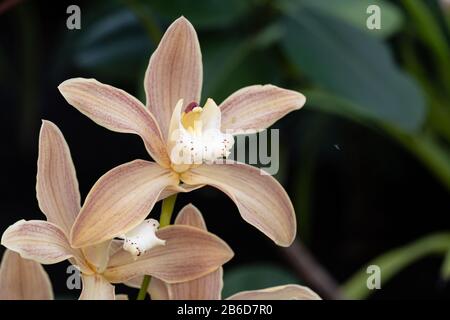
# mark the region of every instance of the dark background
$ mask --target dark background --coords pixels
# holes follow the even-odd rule
[[[0,92],[2,177],[0,181],[0,231],[20,219],[42,219],[35,196],[35,185],[38,135],[41,119],[47,119],[58,125],[70,146],[83,198],[101,174],[118,165],[136,159],[149,159],[138,136],[113,133],[97,125],[66,103],[57,90],[57,84],[71,77],[92,77],[125,90],[143,99],[142,81],[147,62],[160,36],[175,17],[184,14],[196,27],[202,48],[205,70],[203,100],[210,96],[219,102],[242,86],[259,83],[271,83],[299,91],[319,89],[363,106],[366,98],[370,116],[342,108],[337,101],[328,100],[324,109],[320,99],[310,99],[302,110],[288,115],[273,126],[280,129],[282,169],[277,177],[285,187],[295,206],[299,223],[298,237],[309,249],[320,264],[341,284],[375,257],[428,235],[449,230],[449,184],[445,182],[445,170],[436,173],[416,148],[398,141],[430,134],[442,153],[448,155],[448,141],[445,129],[450,123],[439,124],[431,119],[430,103],[434,91],[438,91],[444,115],[449,111],[449,92],[439,88],[445,85],[435,72],[443,67],[420,35],[422,26],[413,20],[403,2],[393,2],[403,18],[402,24],[388,35],[381,37],[359,29],[347,21],[305,8],[300,14],[330,21],[330,39],[345,40],[349,51],[366,48],[362,61],[368,65],[375,64],[384,57],[372,47],[371,38],[391,53],[397,70],[406,70],[414,85],[403,93],[390,85],[391,76],[381,68],[375,87],[362,89],[354,85],[365,81],[352,79],[362,67],[358,65],[339,78],[340,67],[353,62],[352,58],[334,63],[333,56],[321,42],[321,36],[301,37],[305,27],[298,26],[298,38],[272,40],[278,33],[270,31],[258,39],[260,31],[287,18],[276,1],[213,1],[209,2],[162,1],[4,1],[0,18]],[[283,283],[285,279],[308,284],[308,279],[299,278],[294,267],[285,259],[282,251],[254,228],[243,222],[231,200],[212,187],[178,196],[177,209],[192,201],[203,213],[209,229],[224,239],[235,250],[235,258],[225,266],[226,293]],[[450,298],[450,287],[440,274],[443,254],[428,255],[426,251],[423,259],[406,264],[370,298],[377,299],[410,298]],[[67,290],[65,284],[67,262],[47,267],[57,298],[77,298],[78,292]],[[79,4],[82,15],[82,30],[66,29],[66,9],[69,4]],[[424,1],[448,40],[444,15],[434,1]],[[408,62],[407,53],[413,54],[427,76],[420,78]],[[332,77],[346,80],[350,93],[329,82]],[[420,120],[408,118],[414,107],[426,110]],[[333,35],[336,22],[352,30]],[[385,129],[386,125],[402,129],[396,137]],[[284,24],[291,36],[297,31],[290,21]],[[387,113],[381,109],[390,98],[395,100]],[[316,45],[323,56],[307,52]],[[321,69],[328,63],[335,65],[337,70]],[[338,37],[357,32],[351,40]],[[450,166],[445,157],[440,163],[443,168]],[[158,204],[151,214],[157,217],[160,209]],[[314,59],[304,66],[297,60]],[[135,293],[121,286],[117,291]],[[241,274],[257,274],[252,279]],[[358,97],[363,90],[368,97]],[[414,98],[413,104],[403,97]],[[249,281],[235,281],[244,277]]]

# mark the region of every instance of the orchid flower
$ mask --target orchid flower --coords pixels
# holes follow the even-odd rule
[[[263,130],[290,112],[301,108],[306,100],[302,94],[270,85],[255,85],[243,88],[234,93],[218,106],[209,98],[203,108],[199,106],[202,83],[202,61],[200,47],[195,29],[187,19],[181,17],[170,26],[150,59],[144,82],[147,102],[145,106],[137,99],[124,91],[93,79],[75,78],[64,81],[58,88],[68,102],[99,125],[116,132],[137,134],[141,137],[149,154],[156,162],[133,162],[122,165],[117,171],[134,179],[129,179],[130,190],[147,190],[140,204],[131,210],[122,211],[119,219],[114,211],[102,211],[97,209],[103,205],[84,207],[72,233],[72,240],[78,247],[89,243],[99,243],[124,233],[140,224],[156,200],[180,192],[188,192],[206,185],[220,189],[235,202],[243,219],[264,233],[278,245],[289,246],[296,236],[296,219],[292,204],[286,192],[276,180],[259,169],[242,163],[218,163],[217,159],[223,159],[228,155],[233,145],[233,135],[248,130]],[[86,232],[90,225],[95,227],[98,232]],[[108,221],[112,219],[116,221],[113,228]]]
[[[0,300],[53,300],[53,289],[48,275],[41,264],[32,260],[23,259],[16,252],[6,249],[1,260],[0,271]]]
[[[220,268],[202,277],[186,282],[171,284],[157,278],[153,277],[148,290],[148,292],[153,300],[220,300],[223,286],[223,269]],[[317,300],[321,298],[310,289],[306,287],[294,284],[289,284],[258,290],[240,292],[229,297],[226,299],[233,300]],[[182,209],[177,216],[175,223],[177,225],[187,225],[207,231],[205,222],[201,213],[194,205],[190,204]],[[132,287],[138,288],[142,278],[136,278],[125,283]]]
[[[141,194],[151,192],[150,184],[157,183],[157,179],[148,179],[146,183],[138,189],[131,181],[149,178],[138,168],[147,167],[148,163],[144,161],[136,161],[126,166],[126,173],[123,172],[124,167],[118,167],[108,172],[100,178],[87,195],[84,205],[80,209],[80,197],[75,170],[67,143],[59,129],[50,121],[43,121],[40,133],[37,181],[37,197],[40,209],[47,216],[47,221],[35,220],[29,221],[21,220],[10,226],[3,235],[0,243],[9,249],[18,253],[25,259],[31,259],[43,264],[53,264],[67,259],[81,271],[83,287],[80,299],[115,299],[113,283],[120,283],[137,276],[146,274],[158,277],[169,283],[191,280],[212,272],[231,258],[233,254],[227,244],[213,234],[189,226],[171,226],[157,230],[157,222],[152,219],[146,220],[136,227],[121,236],[123,241],[107,239],[100,243],[86,241],[79,245],[71,241],[74,230],[79,234],[95,234],[115,227],[128,217],[127,213],[148,204],[139,202],[142,198]],[[113,217],[108,220],[93,221],[89,219],[90,224],[83,223],[85,208],[93,208],[106,214],[113,213]]]

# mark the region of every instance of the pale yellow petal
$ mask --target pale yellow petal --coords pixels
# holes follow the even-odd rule
[[[101,83],[94,79],[75,78],[62,82],[58,88],[68,102],[82,113],[98,124],[110,130],[118,132],[137,134],[143,139],[146,149],[155,161],[166,167],[169,167],[169,160],[161,132],[157,122],[154,117],[139,100],[124,91],[108,85]]]
[[[126,281],[124,284],[132,288],[139,289],[141,286],[144,276],[140,276],[133,278]]]
[[[110,264],[104,274],[112,283],[123,282],[141,275],[149,275],[154,276],[168,283],[173,283],[187,281],[195,279],[205,275],[213,271],[231,259],[233,255],[232,251],[226,243],[216,236],[200,229],[187,226],[174,225],[166,227],[157,231],[157,237],[166,241],[165,245],[152,248],[146,253],[135,260],[127,251],[120,251],[110,258]]]
[[[284,89],[271,85],[255,85],[240,89],[227,98],[220,106],[222,114],[222,130],[254,130],[259,131],[267,128],[290,112],[301,108],[305,103],[306,99],[302,94],[294,91]]]
[[[30,260],[21,258],[19,254],[10,250],[6,250],[1,261],[0,272],[0,300],[53,300],[54,297],[51,283],[48,275],[40,263]]]
[[[148,292],[152,300],[170,300],[168,292],[167,284],[163,281],[155,277],[152,277],[151,280],[148,290]]]
[[[81,300],[115,300],[115,290],[114,286],[109,283],[103,276],[98,274],[87,276],[82,274],[82,280],[83,286],[81,294],[79,298]]]
[[[243,291],[231,296],[226,300],[322,300],[315,292],[308,288],[303,286],[290,284],[291,285],[284,285],[260,290],[248,291]]]
[[[236,204],[243,219],[258,229],[269,237],[277,244],[281,246],[289,246],[294,240],[296,233],[296,218],[292,204],[287,194],[283,188],[273,177],[263,173],[260,169],[245,164],[237,163],[231,163],[229,164],[220,164],[202,165],[182,174],[181,178],[184,183],[196,185],[203,184],[208,184],[221,190],[229,196]]]
[[[167,140],[168,150],[171,150],[173,146],[174,140],[176,140],[180,130],[184,131],[184,127],[181,120],[182,118],[182,113],[184,109],[184,99],[179,99],[173,109],[172,114],[170,118],[168,130],[169,136],[168,134]],[[170,153],[169,156],[170,158]]]
[[[113,254],[110,253],[112,242],[112,240],[108,240],[92,246],[85,247],[81,249],[84,255],[84,256],[91,266],[91,268],[95,268],[97,273],[102,273],[106,268],[109,261],[109,257]],[[115,247],[113,250],[117,250]]]
[[[172,112],[179,99],[184,99],[185,104],[192,102],[199,102],[201,92],[203,72],[202,69],[202,60],[200,47],[195,29],[187,19],[181,17],[174,22],[166,31],[158,47],[151,57],[149,63],[146,73],[144,83],[147,100],[147,106],[157,119],[164,137],[167,141],[170,120]]]
[[[82,270],[88,272],[89,268],[84,264],[84,260],[79,251],[72,248],[64,232],[57,226],[46,221],[34,220],[29,221],[21,220],[10,226],[4,233],[1,240],[1,244],[9,249],[19,253],[24,259],[31,259],[43,264],[52,264],[60,262],[70,258],[75,258],[77,263]]]
[[[110,246],[109,252],[109,256],[111,256],[118,252],[119,251],[123,249],[123,240],[112,240]]]
[[[80,210],[80,197],[76,175],[69,148],[65,140],[63,135],[56,125],[49,121],[44,120],[41,127],[39,141],[39,150],[37,180],[36,188],[38,201],[40,209],[47,216],[47,221],[55,223],[68,235],[73,224]]]
[[[129,298],[127,294],[116,294],[115,296],[115,300],[129,300]]]
[[[97,244],[125,233],[135,227],[143,221],[152,209],[161,192],[169,185],[174,185],[178,183],[178,177],[173,173],[155,163],[141,160],[136,160],[117,167],[104,174],[95,184],[89,193],[71,232],[71,244],[75,247],[83,247]]]

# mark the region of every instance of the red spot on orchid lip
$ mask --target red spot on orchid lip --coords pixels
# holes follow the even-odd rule
[[[187,113],[193,110],[194,108],[199,106],[200,105],[196,102],[192,102],[190,103],[186,106],[185,111]]]

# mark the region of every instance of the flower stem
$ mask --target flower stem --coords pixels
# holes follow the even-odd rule
[[[149,286],[150,282],[151,279],[149,275],[144,275],[142,283],[138,294],[136,300],[144,300],[146,296],[147,290]]]
[[[160,228],[166,227],[166,226],[170,225],[171,219],[177,196],[177,194],[175,194],[163,200],[162,205],[160,219],[159,224],[160,222]]]
[[[177,196],[177,194],[175,194],[163,200],[162,205],[160,219],[160,228],[166,227],[166,226],[170,225],[171,219]],[[150,282],[151,279],[149,275],[145,275],[144,277],[136,300],[143,300],[145,299]]]

